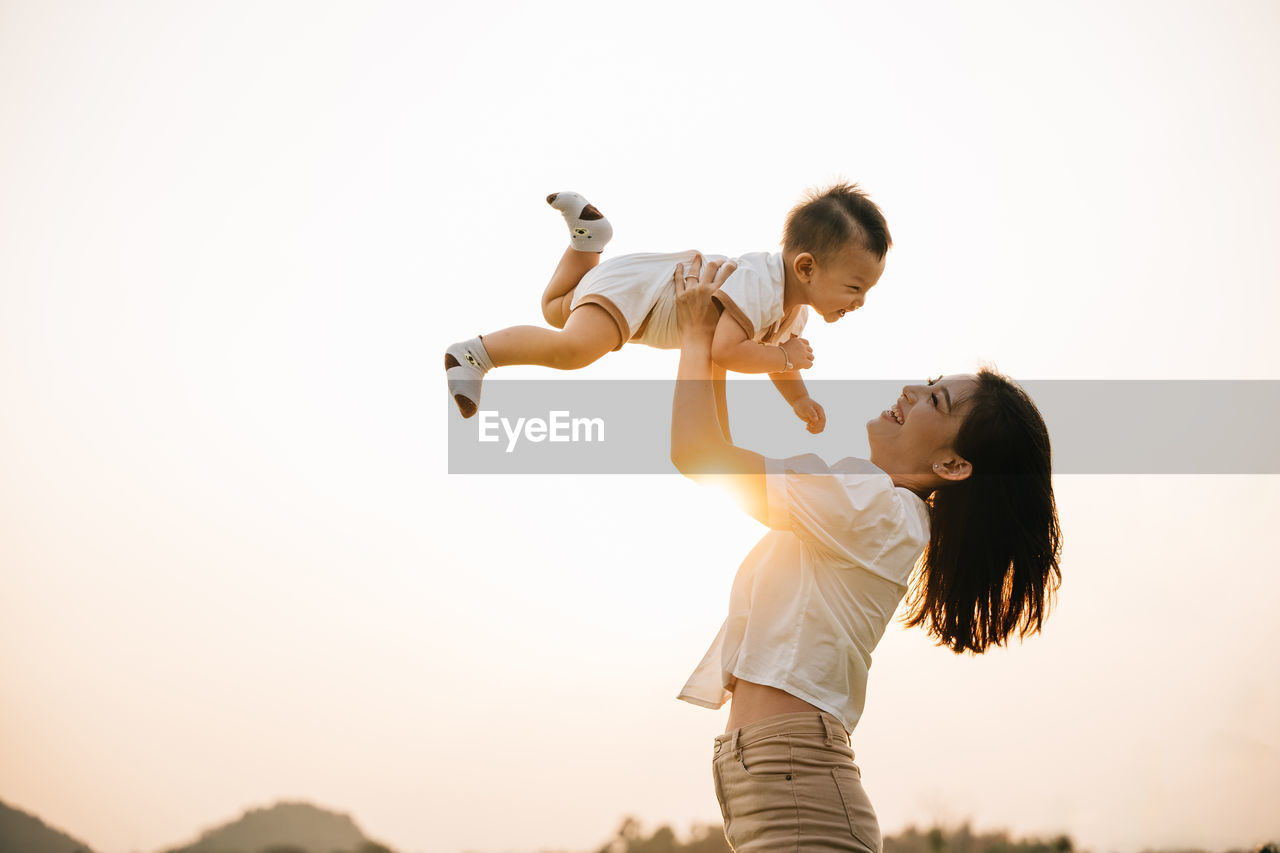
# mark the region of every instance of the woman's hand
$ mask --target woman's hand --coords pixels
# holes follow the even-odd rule
[[[696,255],[686,272],[684,264],[677,264],[674,274],[678,328],[683,339],[704,339],[710,342],[719,319],[719,313],[711,298],[737,267],[733,261],[714,261],[704,265],[701,255]]]

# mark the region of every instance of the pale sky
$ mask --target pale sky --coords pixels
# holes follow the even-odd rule
[[[289,797],[351,812],[368,834],[406,853],[593,848],[629,813],[652,824],[719,821],[707,762],[726,717],[673,699],[720,626],[734,569],[763,530],[721,496],[678,478],[449,477],[442,347],[509,324],[539,322],[538,295],[565,243],[564,225],[542,200],[552,190],[581,190],[612,217],[615,253],[695,248],[727,254],[776,248],[784,215],[805,189],[841,177],[861,182],[886,211],[895,241],[883,280],[854,319],[811,330],[817,378],[892,378],[971,370],[987,359],[1019,379],[1279,379],[1280,5],[1271,2],[690,4],[88,3],[0,1],[0,764],[0,797],[108,853],[154,852],[251,807]],[[1246,846],[1280,835],[1280,630],[1274,529],[1280,478],[1069,476],[1055,482],[1066,540],[1061,599],[1042,636],[977,659],[958,658],[894,623],[878,648],[854,749],[885,833],[936,819],[1037,834],[1065,832],[1095,851]],[[591,378],[671,377],[677,356],[632,345],[580,373]],[[1158,411],[1081,413],[1081,417],[1179,418],[1178,399]],[[860,452],[862,422],[828,424]]]

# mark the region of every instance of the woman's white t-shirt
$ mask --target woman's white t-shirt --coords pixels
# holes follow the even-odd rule
[[[889,476],[868,461],[849,457],[829,466],[813,453],[784,459],[765,459],[769,533],[754,547],[739,568],[731,591],[729,614],[713,644],[680,693],[678,698],[704,707],[719,708],[729,699],[737,678],[781,689],[836,716],[851,733],[863,711],[871,654],[906,591],[910,576],[929,539],[928,506],[909,489],[895,487]]]

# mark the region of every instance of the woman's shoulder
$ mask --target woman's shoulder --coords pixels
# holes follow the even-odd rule
[[[857,457],[844,457],[831,466],[832,470],[841,473],[888,477],[886,473],[869,460]]]
[[[830,464],[817,454],[809,453],[771,461],[766,466],[766,473],[799,476],[803,479],[822,477],[828,478],[851,493],[859,493],[866,498],[896,501],[902,500],[904,496],[899,492],[915,497],[909,490],[896,488],[888,474],[868,460],[857,457],[846,457]]]
[[[851,483],[855,483],[862,489],[877,496],[880,502],[899,506],[918,535],[928,536],[928,504],[911,490],[894,484],[891,476],[868,459],[846,456],[827,468],[833,474],[844,476]],[[806,454],[812,456],[825,466],[815,454]]]
[[[830,465],[813,453],[767,462],[766,472],[775,475],[767,484],[771,517],[784,515],[790,524],[769,526],[790,531],[834,556],[837,562],[861,566],[902,585],[928,541],[930,522],[928,505],[910,490],[896,486],[888,474],[868,460],[857,457],[845,457]]]
[[[825,474],[834,475],[839,474],[889,477],[888,475],[868,460],[855,457],[845,457],[832,464],[816,453],[806,453],[793,456],[770,460],[772,469],[777,472],[819,475]]]

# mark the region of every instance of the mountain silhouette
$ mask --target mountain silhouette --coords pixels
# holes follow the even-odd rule
[[[238,819],[206,831],[193,844],[173,849],[168,853],[381,853],[390,850],[367,839],[349,815],[326,810],[305,802],[280,802],[268,808],[250,809]]]
[[[0,803],[0,853],[93,853],[90,847],[66,834],[50,827],[34,816]]]

